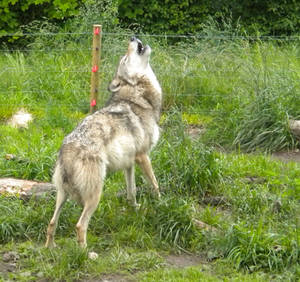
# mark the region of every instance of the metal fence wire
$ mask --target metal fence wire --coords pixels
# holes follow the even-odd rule
[[[188,35],[168,34],[134,34],[139,37],[160,38],[188,39],[207,40],[226,40],[231,41],[236,40],[257,41],[300,42],[300,36],[250,36],[228,35],[208,35],[192,34]],[[0,49],[0,53],[4,55],[8,54],[38,52],[38,53],[47,52],[61,53],[72,52],[76,53],[81,52],[87,56],[91,56],[92,47],[72,48],[68,47],[64,48],[47,48],[47,46],[41,46],[43,47],[10,48],[4,47]],[[15,87],[13,84],[13,80],[11,87],[3,87],[0,80],[0,95],[11,95],[14,93],[27,93],[56,94],[62,95],[67,93],[88,92],[89,88],[86,82],[86,87],[80,87],[71,90],[53,89],[49,90],[37,89],[27,89],[28,83],[25,83],[24,88],[21,86]],[[40,32],[36,33],[0,33],[0,37],[20,37],[18,38],[29,37],[54,37],[58,36],[63,37],[73,36],[84,37],[91,42],[93,34],[92,32],[62,32],[58,33],[50,32]],[[57,69],[49,67],[45,67],[38,70],[47,73],[64,73],[77,74],[80,76],[84,75],[86,79],[91,72],[91,68],[90,64],[76,67],[67,67],[64,69]],[[121,37],[128,38],[132,36],[132,34],[126,32],[122,33],[118,32],[116,33],[100,31],[102,38],[109,37]],[[174,93],[174,99],[180,96],[185,97],[210,97],[212,94],[204,94],[189,92],[185,93]],[[8,65],[1,69],[0,70],[0,79],[6,75],[11,72],[18,71],[19,68]],[[27,66],[22,70],[28,74],[38,71],[33,67]],[[105,92],[107,89],[107,85],[101,83],[98,92]],[[178,79],[178,75],[171,73],[167,75],[172,79]],[[27,105],[26,103],[15,103],[14,107],[23,107]],[[188,78],[197,78],[197,75],[189,74]],[[224,95],[216,93],[213,97],[221,97]],[[49,101],[49,104],[59,103],[59,101]],[[232,95],[227,95],[225,99],[231,99]],[[0,102],[0,106],[3,107],[8,106],[5,104]],[[213,112],[217,110],[213,109],[210,111]],[[85,102],[89,101],[87,96],[87,98]]]

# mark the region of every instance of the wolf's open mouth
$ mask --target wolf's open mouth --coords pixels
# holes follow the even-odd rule
[[[140,56],[144,51],[144,48],[141,42],[138,42],[138,46],[137,51]]]

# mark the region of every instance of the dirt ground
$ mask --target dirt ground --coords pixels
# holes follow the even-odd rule
[[[296,162],[300,162],[300,151],[298,150],[294,150],[296,151],[284,152],[280,152],[274,153],[272,154],[272,158],[279,160],[283,162],[289,162],[293,161]]]
[[[166,267],[171,268],[179,268],[181,269],[187,267],[194,266],[207,263],[204,258],[195,255],[183,254],[171,254],[165,257]],[[9,251],[1,254],[2,259],[0,259],[0,273],[2,278],[7,278],[8,274],[17,270],[17,265],[21,255],[13,251]],[[121,274],[115,273],[110,274],[104,274],[99,277],[90,278],[78,281],[79,282],[127,282],[136,281],[135,279]],[[42,282],[47,282],[50,280],[41,277],[37,277],[37,281]],[[30,277],[31,273],[24,272],[24,279],[28,274]]]

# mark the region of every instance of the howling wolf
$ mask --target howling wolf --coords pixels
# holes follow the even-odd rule
[[[139,39],[132,37],[129,44],[127,52],[121,59],[115,76],[108,87],[112,94],[105,107],[91,115],[87,116],[64,140],[60,150],[53,177],[53,181],[57,189],[56,207],[52,218],[48,226],[46,247],[54,246],[54,235],[61,209],[68,196],[74,199],[84,207],[76,227],[78,244],[86,248],[86,234],[89,221],[99,202],[105,177],[107,172],[123,169],[125,173],[127,188],[127,198],[135,208],[139,206],[136,201],[136,189],[134,171],[135,162],[140,166],[144,175],[151,185],[155,194],[159,199],[160,195],[158,184],[154,175],[149,157],[149,152],[156,144],[159,138],[159,122],[162,98],[162,93],[160,85],[149,63],[151,49],[148,45],[144,46]]]

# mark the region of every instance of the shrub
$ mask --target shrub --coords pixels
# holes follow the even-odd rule
[[[0,33],[13,33],[19,30],[20,27],[29,23],[35,20],[46,18],[49,20],[60,20],[60,21],[73,16],[77,14],[79,8],[85,0],[73,0],[67,1],[59,0],[55,1],[41,0],[29,0],[23,1],[19,0],[3,0],[0,4]]]
[[[299,11],[299,6],[296,0],[288,0],[281,4],[277,0],[267,1],[256,0],[254,1],[239,1],[235,0],[227,1],[191,1],[187,0],[181,1],[176,0],[166,1],[160,1],[156,0],[135,2],[127,0],[119,0],[119,15],[120,21],[126,24],[139,25],[145,31],[155,33],[176,33],[181,34],[198,32],[202,30],[203,24],[209,17],[213,17],[215,20],[220,21],[224,18],[232,17],[233,22],[240,22],[244,30],[255,35],[258,30],[262,34],[274,34],[278,35],[296,33],[299,31],[300,23],[298,15]]]

